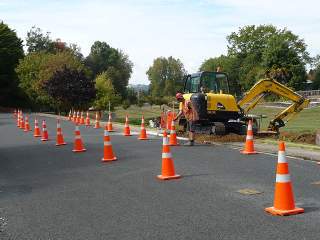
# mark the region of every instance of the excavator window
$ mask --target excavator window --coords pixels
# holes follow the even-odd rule
[[[229,93],[228,78],[226,74],[221,72],[201,72],[196,74],[188,75],[186,78],[184,92],[187,93],[196,93],[201,91],[202,92],[209,93],[207,92],[216,93],[220,93],[221,90],[224,93]]]

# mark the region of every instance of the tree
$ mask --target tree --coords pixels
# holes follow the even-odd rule
[[[26,43],[28,53],[44,51],[45,52],[55,53],[55,47],[53,42],[50,37],[50,32],[43,33],[41,29],[34,26],[33,26],[27,34]]]
[[[96,77],[95,82],[95,88],[97,92],[96,94],[96,98],[94,104],[96,108],[101,109],[108,109],[109,107],[109,101],[110,103],[111,110],[121,102],[121,97],[117,94],[116,93],[111,80],[108,76],[106,72],[103,72]]]
[[[312,89],[316,89],[314,90],[320,89],[320,64],[319,66],[315,71],[315,75],[312,86]]]
[[[90,68],[92,72],[94,77],[103,72],[106,72],[108,76],[111,80],[114,87],[117,93],[119,93],[123,98],[125,95],[126,89],[130,77],[132,72],[132,68],[133,64],[129,59],[127,55],[120,51],[111,47],[105,42],[96,41],[92,46],[89,54],[85,61],[86,66]]]
[[[78,71],[84,71],[87,77],[89,75],[89,71],[74,54],[69,51],[65,51],[59,52],[55,54],[51,53],[47,53],[42,51],[43,52],[37,52],[29,53],[24,59],[20,60],[20,62],[16,69],[18,75],[20,80],[19,86],[24,90],[29,97],[36,105],[40,106],[44,106],[50,104],[50,99],[43,87],[44,82],[50,79],[57,70],[61,70],[66,67],[70,69],[74,69]]]
[[[183,85],[183,77],[186,73],[183,65],[181,61],[170,56],[169,58],[160,57],[155,59],[152,66],[150,66],[147,72],[148,78],[150,82],[150,87],[151,95],[155,97],[166,96],[171,96],[181,89]]]
[[[240,28],[238,32],[231,33],[227,38],[229,44],[228,47],[228,56],[232,56],[236,58],[239,63],[239,80],[244,89],[249,89],[263,73],[271,72],[278,68],[284,69],[290,74],[284,78],[285,83],[294,88],[299,88],[305,80],[305,64],[310,62],[310,58],[303,39],[301,39],[290,31],[286,29],[278,29],[271,25],[262,25],[258,26],[252,25]]]
[[[0,21],[0,82],[1,86],[0,91],[0,102],[2,106],[9,106],[13,104],[17,104],[15,101],[16,98],[21,96],[18,90],[18,81],[17,76],[15,72],[15,68],[18,64],[20,59],[24,56],[21,39],[19,39],[14,31],[8,27],[8,25]]]
[[[65,110],[69,109],[73,107],[82,108],[87,108],[91,103],[95,96],[96,92],[94,85],[94,81],[90,80],[87,76],[84,70],[80,70],[69,68],[65,66],[61,69],[57,69],[54,73],[49,79],[44,82],[43,87],[47,93],[54,101],[56,107],[60,110]]]

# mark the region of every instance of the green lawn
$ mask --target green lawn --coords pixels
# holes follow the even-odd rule
[[[320,129],[320,107],[313,107],[315,108],[305,109],[303,110],[294,117],[287,123],[285,127],[281,128],[282,131],[295,132],[313,132],[317,129]],[[262,128],[265,130],[269,122],[275,115],[283,110],[283,108],[279,108],[265,107],[260,105],[255,108],[251,113],[256,114],[262,114],[267,116],[267,118],[263,119]]]

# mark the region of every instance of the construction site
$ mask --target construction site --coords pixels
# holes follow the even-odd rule
[[[320,81],[319,2],[310,0],[300,3],[293,1],[204,0],[194,1],[181,0],[65,1],[32,1],[0,0],[0,240],[164,240],[318,240],[320,236],[319,224],[320,220]]]

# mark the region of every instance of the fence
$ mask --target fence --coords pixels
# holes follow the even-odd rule
[[[316,97],[316,96],[320,97],[320,90],[309,90],[307,91],[297,91],[298,94],[302,95],[302,96],[307,98],[310,97]]]

